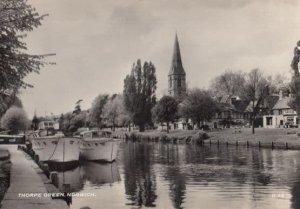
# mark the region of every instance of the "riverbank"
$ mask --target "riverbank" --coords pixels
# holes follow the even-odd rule
[[[300,129],[279,129],[255,128],[255,134],[252,134],[251,128],[247,128],[235,129],[231,128],[229,129],[216,130],[207,132],[210,139],[203,140],[203,144],[220,144],[239,146],[245,145],[246,146],[253,146],[270,148],[293,149],[300,149],[300,137],[296,135],[300,130]],[[160,141],[182,143],[187,143],[191,142],[191,138],[197,134],[200,130],[173,130],[168,133],[160,131],[154,130],[153,131],[139,132],[116,132],[116,135],[123,136],[123,138],[125,134],[130,137],[134,136],[136,141],[137,140]]]
[[[1,209],[8,209],[12,208],[17,209],[33,209],[37,208],[50,209],[54,208],[61,209],[65,209],[69,208],[64,200],[58,199],[53,199],[48,196],[42,196],[50,192],[47,190],[45,185],[41,176],[43,172],[30,157],[25,153],[23,151],[17,150],[17,145],[1,145],[1,147],[7,149],[10,154],[11,167],[10,172],[10,185],[1,203]],[[29,195],[34,195],[42,194],[39,196],[29,197]]]
[[[0,186],[1,190],[0,191],[0,202],[2,201],[7,190],[9,186],[10,182],[10,170],[11,164],[9,159],[10,155],[8,151],[9,150],[4,149],[0,149]]]

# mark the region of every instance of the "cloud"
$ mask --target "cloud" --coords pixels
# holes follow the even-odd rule
[[[139,58],[145,61],[151,60],[157,68],[158,88],[159,97],[167,90],[167,76],[170,66],[175,32],[178,32],[183,62],[187,75],[188,82],[190,87],[207,87],[211,79],[228,68],[247,71],[258,66],[268,74],[279,72],[288,72],[293,47],[300,36],[299,18],[299,2],[295,0],[268,0],[264,1],[254,0],[203,0],[199,1],[189,0],[116,0],[112,1],[98,0],[29,0],[41,14],[46,13],[51,14],[43,22],[42,26],[30,33],[27,40],[30,52],[35,54],[56,53],[56,57],[51,58],[58,65],[45,67],[39,75],[32,75],[27,78],[36,88],[23,91],[22,99],[25,107],[31,115],[36,108],[39,113],[52,112],[58,114],[72,109],[76,101],[82,98],[84,108],[88,108],[95,97],[101,93],[117,93],[123,91],[123,79],[130,71],[132,63]]]

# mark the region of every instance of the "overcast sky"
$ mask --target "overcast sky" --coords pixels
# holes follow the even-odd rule
[[[143,61],[152,61],[156,67],[158,83],[157,93],[159,97],[167,92],[167,76],[170,66],[174,40],[177,30],[183,63],[187,76],[188,88],[194,87],[207,88],[213,78],[228,69],[247,71],[258,67],[266,74],[273,74],[280,73],[290,76],[290,64],[293,54],[293,48],[300,37],[300,5],[299,0],[149,0],[28,0],[41,14],[50,14],[39,28],[29,33],[26,39],[30,53],[36,54],[57,53],[48,60],[58,63],[54,66],[45,66],[39,75],[29,75],[26,80],[35,86],[34,88],[23,90],[21,96],[25,109],[31,118],[35,110],[38,115],[58,114],[73,110],[75,103],[78,99],[83,99],[82,105],[84,109],[89,108],[94,98],[101,93],[121,93],[123,89],[123,80],[130,71],[132,64],[139,58]]]

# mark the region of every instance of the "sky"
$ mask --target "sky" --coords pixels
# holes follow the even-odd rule
[[[239,70],[247,72],[254,68],[259,68],[267,75],[278,74],[291,75],[290,65],[293,54],[293,49],[300,38],[300,1],[295,0],[150,0],[29,0],[28,2],[35,7],[40,14],[50,14],[43,21],[41,26],[29,33],[25,40],[28,46],[28,52],[32,54],[41,54],[56,53],[56,56],[46,59],[57,64],[44,67],[39,74],[31,74],[26,77],[26,81],[33,84],[34,88],[22,90],[20,95],[25,109],[31,118],[35,112],[40,116],[53,114],[57,115],[74,109],[76,101],[82,98],[82,109],[90,108],[94,98],[100,94],[123,93],[123,81],[126,75],[130,73],[132,64],[138,59],[145,61],[151,61],[155,64],[158,83],[157,96],[160,97],[167,93],[167,77],[171,62],[174,40],[177,31],[183,64],[185,69],[188,88],[208,88],[211,80],[227,70]]]

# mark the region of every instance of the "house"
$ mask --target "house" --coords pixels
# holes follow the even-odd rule
[[[220,111],[216,113],[212,121],[211,127],[218,128],[230,127],[230,125],[238,125],[245,124],[250,118],[249,114],[245,113],[245,111],[249,103],[248,101],[242,100],[237,96],[227,95],[223,96],[215,99],[217,100]]]
[[[279,98],[278,100],[272,109],[272,110],[271,114],[263,116],[263,127],[268,128],[291,127],[290,126],[298,125],[298,120],[296,111],[290,107],[289,103],[291,98],[289,95],[289,91],[285,89],[281,89],[279,93]]]

